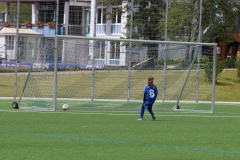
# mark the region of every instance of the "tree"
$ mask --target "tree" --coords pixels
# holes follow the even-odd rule
[[[173,3],[169,4],[169,11],[167,17],[168,15],[168,38],[172,40],[178,41],[182,41],[193,42],[197,41],[199,32],[199,0],[182,0],[181,2],[177,1],[173,1]],[[163,24],[159,24],[159,29],[163,29],[164,28]]]
[[[168,32],[168,39],[175,41],[195,42],[198,41],[199,27],[199,0],[184,0],[178,1],[180,0],[175,0],[171,3],[169,3],[169,8],[168,13],[164,15],[164,19],[167,15],[168,17],[168,21],[164,23],[159,23],[159,30],[163,30],[162,32],[166,30],[165,25],[165,23],[168,23],[167,34]],[[185,54],[186,56],[186,60],[190,60],[190,54],[192,53],[190,49],[187,49]]]
[[[165,23],[164,17],[163,14],[165,14],[165,2],[161,0],[134,0],[134,7],[132,27],[131,25],[131,5],[130,7],[131,3],[132,0],[105,0],[105,5],[112,5],[121,4],[124,2],[128,2],[125,6],[118,8],[118,12],[124,13],[128,13],[126,19],[127,17],[127,21],[126,26],[127,32],[125,33],[124,34],[126,38],[150,40],[163,40],[164,31],[163,33],[162,30],[159,30],[159,23]],[[148,58],[157,57],[158,50],[158,46],[156,45],[149,45],[148,48]],[[154,59],[151,59],[149,62],[150,67],[153,67],[154,62],[153,64]],[[108,15],[110,20],[114,13],[107,12]],[[130,32],[131,26],[132,28],[132,37],[130,37]]]
[[[234,40],[232,35],[240,32],[240,4],[239,0],[205,0],[203,4],[203,21],[202,25],[204,29],[205,27],[206,34],[203,35],[203,41],[211,42],[215,42],[215,37],[219,37],[217,38],[226,40],[226,43],[230,43]]]
[[[133,23],[132,22],[133,34],[132,39],[137,39],[141,38],[147,40],[161,40],[162,38],[163,33],[160,33],[158,27],[159,22],[161,22],[165,23],[163,17],[163,16],[165,9],[165,5],[164,1],[160,0],[133,0],[134,2]],[[119,7],[118,10],[122,13],[128,13],[126,27],[129,32],[130,30],[131,25],[130,21],[131,3],[132,0],[105,0],[105,5],[115,5],[120,4],[127,1],[128,3],[123,7]],[[126,37],[126,38],[130,38],[129,33],[128,31],[128,33],[124,33]],[[110,16],[109,20],[114,13],[107,12],[109,13],[106,14],[110,15]]]
[[[199,41],[199,33],[203,34],[201,41],[204,42],[215,42],[215,38],[224,39],[228,44],[234,40],[233,35],[236,33],[240,32],[240,4],[239,0],[202,0],[202,11],[201,18],[202,22],[201,24],[202,30],[199,29],[200,24],[200,0],[174,0],[169,4],[168,21],[168,38],[171,40],[180,41],[195,42]],[[165,0],[134,0],[134,6],[135,10],[133,16],[132,28],[133,30],[131,38],[129,33],[131,25],[130,20],[130,14],[128,14],[127,18],[127,22],[126,27],[128,32],[124,33],[125,38],[139,39],[154,40],[164,40],[165,24],[166,15],[165,12],[166,7]],[[112,5],[121,4],[124,2],[128,2],[126,6],[118,8],[118,12],[125,13],[131,13],[131,7],[130,5],[132,0],[105,0],[105,5]],[[157,46],[148,46],[148,58],[156,56],[158,50]],[[189,56],[188,50],[186,54],[186,60]],[[114,13],[108,13],[110,16]]]
[[[237,0],[202,0],[202,25],[201,23],[203,33],[202,40],[204,42],[215,42],[215,38],[223,39],[228,40],[225,42],[229,43],[233,41],[233,34],[240,32],[240,2]],[[190,42],[190,41],[194,42],[198,41],[199,28],[200,16],[200,0],[181,0],[180,2],[175,0],[170,6],[169,10],[168,19],[168,37],[172,40],[186,41]],[[161,23],[158,28],[160,29],[164,28]]]
[[[226,43],[230,43],[234,40],[233,35],[240,31],[240,27],[238,31],[240,20],[239,18],[240,14],[240,6],[239,8],[240,3],[236,0],[201,0],[203,1],[197,0],[175,0],[169,4],[168,21],[168,38],[171,40],[179,41],[196,42],[200,41],[205,42],[215,42],[217,37],[221,40],[225,40]],[[159,24],[159,30],[164,29],[163,24]],[[189,59],[189,52],[187,49],[186,54],[186,59]],[[200,7],[202,1],[202,13],[200,17]],[[199,33],[204,34],[199,40]],[[202,30],[198,29],[201,24]],[[202,18],[202,22],[200,25],[200,18]]]
[[[20,14],[19,19],[20,17],[19,21],[20,23],[24,23],[25,21],[29,21],[31,20],[32,12],[32,5],[30,4],[21,4],[20,2]],[[11,23],[13,19],[12,20],[13,15],[13,11],[16,10],[17,12],[17,3],[11,3],[10,6],[10,17],[11,17],[8,23]],[[0,11],[3,12],[5,11],[5,4],[6,6],[5,2],[0,2]]]

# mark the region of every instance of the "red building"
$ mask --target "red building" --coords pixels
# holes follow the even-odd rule
[[[217,47],[218,45],[217,53],[221,58],[221,60],[225,60],[228,59],[235,57],[240,57],[240,33],[238,34],[236,34],[233,36],[235,41],[231,43],[227,44],[226,45],[224,40],[220,41],[217,40]]]

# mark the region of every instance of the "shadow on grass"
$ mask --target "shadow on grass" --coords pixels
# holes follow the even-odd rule
[[[231,86],[232,84],[231,83],[221,82],[216,82],[216,85],[221,86]]]
[[[142,121],[152,121],[165,122],[170,122],[175,120],[167,120],[161,119],[161,117],[158,119],[153,120],[151,119],[147,119],[147,118]]]

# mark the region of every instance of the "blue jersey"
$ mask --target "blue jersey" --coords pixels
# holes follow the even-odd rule
[[[144,94],[146,94],[144,105],[145,103],[145,105],[152,104],[155,102],[158,92],[158,90],[156,86],[154,84],[151,88],[148,84],[146,86],[145,84],[144,90]]]

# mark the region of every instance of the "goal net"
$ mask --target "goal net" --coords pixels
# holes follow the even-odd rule
[[[200,43],[182,42],[118,39],[112,39],[69,36],[57,36],[57,44],[58,48],[54,51],[54,40],[46,38],[42,39],[38,51],[35,56],[20,97],[19,104],[20,108],[56,110],[61,108],[63,104],[68,104],[71,109],[95,108],[100,109],[140,109],[143,96],[143,89],[147,82],[148,76],[153,76],[155,80],[154,83],[158,88],[159,93],[153,108],[160,109],[172,110],[174,106],[180,106],[173,110],[182,111],[214,112],[215,87],[216,43]],[[54,54],[57,54],[57,58],[54,62]]]

